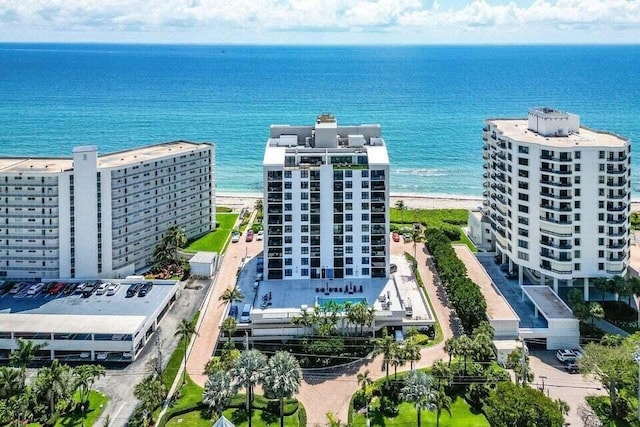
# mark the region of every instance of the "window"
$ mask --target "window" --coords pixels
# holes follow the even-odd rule
[[[308,178],[309,175],[307,170],[304,170],[300,172],[301,174],[301,178]]]
[[[528,242],[524,240],[520,239],[518,241],[518,246],[525,249],[528,249]]]
[[[604,263],[598,263],[598,270],[602,270],[600,271],[604,270]]]
[[[605,157],[605,152],[603,151],[599,151],[599,159],[604,159]]]
[[[285,211],[291,211],[292,209],[292,204],[290,203],[285,203],[284,208]]]
[[[598,244],[599,246],[603,246],[604,244],[604,238],[598,238]]]
[[[285,233],[292,233],[292,225],[285,225],[284,230]]]
[[[369,246],[362,246],[361,249],[361,253],[364,254],[369,254],[370,248]]]
[[[370,239],[369,235],[362,235],[361,238],[362,243],[369,243]]]
[[[352,254],[353,252],[353,246],[345,246],[345,253],[348,254]]]
[[[361,215],[362,221],[369,221],[369,214],[367,213],[362,213]]]
[[[524,205],[518,205],[518,211],[524,213],[528,213],[529,211],[528,207]]]
[[[301,263],[301,265],[309,265],[309,258],[305,257],[304,257],[300,259]]]
[[[368,178],[369,176],[369,171],[367,170],[362,170],[361,173],[361,177],[364,178]]]
[[[369,224],[362,224],[362,232],[366,232],[365,233],[369,232],[370,227]]]
[[[578,162],[576,165],[575,163],[575,171],[577,172],[581,171],[581,166]]]
[[[605,252],[603,250],[599,250],[598,252],[598,256],[599,258],[603,258],[605,256]]]
[[[574,220],[576,221],[580,221],[580,217],[581,218],[579,213],[575,213],[574,216]]]
[[[345,227],[345,232],[352,232],[353,230],[353,224],[346,224]]]
[[[307,203],[301,203],[301,211],[302,209],[304,211],[309,210],[309,204]]]
[[[309,248],[307,247],[302,247],[301,250],[301,254],[305,255],[309,254]]]
[[[575,252],[574,250],[574,257],[576,258],[580,258],[581,256],[581,252],[580,250],[576,250]]]
[[[529,254],[525,252],[521,251],[518,251],[518,258],[523,260],[528,261],[529,259]]]
[[[604,172],[605,170],[605,164],[599,164],[599,170],[600,172]]]
[[[345,188],[350,189],[352,188],[352,181],[346,181],[345,184]]]
[[[581,267],[580,263],[575,263],[574,266],[574,270],[580,270],[581,268]]]
[[[346,235],[345,238],[345,242],[348,243],[353,243],[353,236],[351,235]]]
[[[605,217],[605,214],[603,213],[599,213],[598,216],[598,220],[600,221],[604,221]]]
[[[352,176],[352,171],[350,170],[346,170],[344,176],[347,178],[351,178]]]
[[[292,259],[290,258],[285,258],[284,263],[285,265],[290,266],[292,265]]]
[[[362,275],[364,276],[368,276],[370,273],[369,274],[370,269],[367,267],[363,267],[361,270]]]
[[[369,192],[363,191],[361,195],[361,199],[364,200],[370,199],[369,198]]]
[[[352,265],[353,263],[353,257],[346,257],[345,260],[345,264],[348,265]]]
[[[301,236],[301,243],[306,244],[308,244],[309,240],[309,236],[308,236],[304,235],[306,236]]]
[[[289,170],[285,171],[284,172],[284,178],[289,178],[289,180],[292,176],[292,172]]]
[[[290,192],[285,192],[284,195],[284,199],[287,200],[292,200],[292,193]]]
[[[309,221],[309,215],[307,214],[301,214],[301,216],[300,217],[302,222],[306,222]]]
[[[307,268],[302,268],[301,271],[301,276],[309,276],[309,269]]]
[[[528,166],[529,164],[528,159],[526,158],[518,158],[518,164],[522,166]]]
[[[285,236],[285,240],[284,238],[286,244],[291,244],[292,242],[292,236]]]
[[[361,263],[364,264],[369,264],[369,257],[362,257],[361,259]]]
[[[581,240],[579,238],[575,238],[577,239],[574,239],[574,244],[575,246],[579,246],[581,244]]]
[[[285,255],[291,255],[292,253],[292,248],[290,247],[286,247],[285,250]]]
[[[574,153],[575,159],[580,159],[581,157],[581,152],[579,151],[575,151]]]
[[[361,210],[369,210],[369,203],[362,203],[361,206]]]
[[[346,214],[345,215],[345,221],[352,221],[353,217],[353,215],[349,213],[348,213]]]
[[[285,269],[285,276],[289,277],[292,276],[292,269]]]
[[[353,193],[351,192],[345,192],[345,199],[347,200],[351,200],[352,198]]]
[[[287,189],[292,189],[292,182],[290,181],[288,181],[284,183],[284,188]]]
[[[309,193],[307,192],[301,192],[301,199],[304,200],[308,200],[309,198]]]
[[[528,154],[529,152],[529,148],[526,146],[518,146],[518,152],[524,154]]]
[[[523,193],[518,193],[518,199],[522,201],[528,201],[529,199],[527,194]]]

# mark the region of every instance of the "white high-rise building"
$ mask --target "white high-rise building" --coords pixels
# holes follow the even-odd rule
[[[387,277],[389,273],[390,242],[389,219],[389,160],[380,125],[339,126],[333,116],[323,113],[312,126],[272,125],[264,156],[264,250],[266,279],[338,279],[380,277]]]
[[[483,130],[485,169],[484,213],[490,220],[479,225],[491,229],[483,245],[494,250],[503,263],[508,263],[510,271],[518,275],[521,284],[525,272],[538,282],[552,285],[556,293],[559,286],[584,285],[585,297],[588,297],[587,278],[626,275],[629,257],[630,195],[630,141],[613,133],[594,130],[581,126],[577,115],[548,108],[535,108],[530,110],[527,119],[488,119]],[[483,232],[475,235],[487,235]]]
[[[0,158],[0,278],[21,279],[86,278],[125,277],[151,264],[154,247],[168,227],[175,225],[182,227],[189,238],[209,232],[215,222],[214,145],[177,141],[98,156],[96,146],[76,147],[71,158]]]

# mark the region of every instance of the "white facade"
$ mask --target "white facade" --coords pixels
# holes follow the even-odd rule
[[[321,115],[314,126],[271,126],[270,137],[266,145],[264,161],[264,230],[265,279],[277,280],[296,279],[334,279],[388,277],[390,249],[389,234],[389,161],[384,140],[380,136],[380,125],[339,126],[331,115]]]
[[[71,158],[0,158],[0,278],[23,279],[123,277],[145,267],[151,262],[154,247],[168,227],[175,225],[182,227],[189,239],[212,230],[215,219],[214,145],[177,141],[99,156],[95,146],[76,147]]]
[[[483,130],[485,169],[484,213],[491,220],[492,242],[503,263],[508,262],[510,271],[519,273],[520,284],[525,271],[542,284],[552,284],[556,293],[559,285],[586,284],[589,277],[626,275],[629,257],[630,177],[630,140],[611,133],[596,131],[580,126],[578,116],[547,108],[535,108],[530,111],[527,119],[488,119]],[[586,298],[589,286],[584,286]]]

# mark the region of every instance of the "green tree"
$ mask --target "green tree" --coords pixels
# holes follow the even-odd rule
[[[510,382],[499,382],[485,401],[484,410],[489,424],[493,427],[533,426],[540,427],[561,427],[565,422],[560,408],[557,403],[539,391],[528,387],[520,387]]]
[[[465,335],[463,335],[458,338],[457,337],[456,355],[461,356],[463,360],[464,367],[463,374],[465,377],[467,374],[467,363],[469,359],[473,356],[476,351],[476,346],[472,339]]]
[[[34,343],[33,341],[25,340],[21,338],[16,339],[17,348],[10,354],[10,361],[11,365],[19,367],[21,371],[21,388],[25,388],[26,374],[26,367],[34,361],[38,351],[46,347],[46,343]]]
[[[308,328],[312,327],[315,323],[315,317],[313,311],[308,309],[301,310],[301,314],[292,318],[292,323],[299,326],[303,326],[303,335],[307,335],[308,331]]]
[[[226,317],[222,323],[221,328],[224,332],[228,339],[227,341],[230,343],[233,335],[237,330],[237,321],[232,317]]]
[[[223,370],[218,370],[209,375],[204,387],[203,396],[203,401],[209,408],[213,415],[221,415],[223,411],[230,403],[234,393],[229,373]]]
[[[23,391],[21,370],[9,367],[0,367],[0,400],[8,399],[19,394]]]
[[[595,319],[602,319],[605,317],[605,313],[603,308],[602,305],[596,302],[592,302],[588,304],[588,309],[591,320],[592,326],[594,323]]]
[[[406,206],[404,201],[402,200],[398,200],[395,204],[396,210],[397,208],[400,212],[401,216],[401,221],[404,225],[404,211],[407,210],[407,206]]]
[[[450,365],[446,363],[440,359],[437,359],[433,364],[431,368],[431,373],[436,382],[437,387],[439,388],[444,385],[445,386],[449,385],[451,374],[451,370]]]
[[[440,387],[438,391],[434,394],[432,402],[435,408],[436,412],[436,427],[439,427],[440,419],[443,410],[447,412],[451,416],[450,407],[451,409],[452,399],[445,392],[443,387]]]
[[[232,377],[236,379],[237,383],[236,388],[244,387],[246,391],[246,408],[248,415],[249,427],[252,427],[252,410],[253,390],[254,386],[260,383],[264,376],[264,372],[267,362],[266,358],[263,354],[256,350],[244,350],[237,362],[236,366],[230,372]]]
[[[447,354],[449,357],[448,364],[450,367],[452,359],[456,354],[457,350],[457,341],[455,337],[451,337],[446,340],[444,346],[444,350]]]
[[[226,289],[223,293],[219,298],[219,300],[226,304],[243,301],[245,297],[237,287],[235,287],[230,289]]]
[[[421,413],[423,409],[435,409],[433,402],[436,400],[436,393],[432,388],[432,378],[423,372],[414,370],[408,372],[404,379],[404,386],[401,391],[400,396],[404,401],[414,404],[417,412],[417,426],[421,427]]]
[[[95,381],[106,374],[105,368],[101,365],[90,365],[81,365],[73,369],[73,373],[75,380],[75,384],[78,390],[81,404],[84,404],[88,399]]]
[[[298,361],[289,353],[285,351],[278,351],[269,359],[263,380],[263,385],[265,392],[274,396],[279,400],[280,420],[280,427],[284,427],[284,398],[291,398],[294,394],[298,393],[302,380],[302,372]]]
[[[179,338],[183,345],[184,350],[183,352],[184,360],[183,379],[182,384],[184,385],[186,382],[186,376],[187,354],[188,345],[192,335],[199,335],[197,334],[194,322],[187,319],[182,319],[177,328],[174,334],[174,336]]]
[[[601,296],[602,303],[604,303],[605,299],[607,293],[613,292],[613,288],[612,283],[607,278],[603,277],[599,277],[594,279],[593,278],[593,283],[596,290],[600,292]]]
[[[373,380],[370,377],[370,372],[368,369],[363,372],[357,374],[357,381],[359,386],[360,386],[363,393],[366,393],[369,387],[373,384]]]
[[[534,379],[534,375],[529,365],[529,355],[520,347],[514,350],[508,355],[506,367],[509,369],[513,369],[515,376],[516,385],[522,385],[523,387]]]
[[[391,357],[389,361],[389,364],[394,367],[394,380],[398,379],[397,378],[397,368],[403,366],[406,362],[406,357],[405,359],[406,354],[404,350],[398,343],[394,341],[392,348]]]
[[[625,280],[623,277],[617,275],[610,279],[609,284],[611,291],[615,293],[616,295],[616,300],[619,300],[620,292],[624,292],[625,290],[626,285]]]
[[[153,421],[153,412],[164,400],[167,392],[164,384],[160,377],[156,375],[149,375],[134,387],[134,396],[139,400],[144,416],[145,421],[149,422]]]
[[[55,358],[49,367],[39,368],[33,387],[37,400],[46,405],[48,414],[52,418],[56,412],[63,412],[68,407],[75,390],[75,383],[71,369],[69,366],[62,364]]]
[[[385,370],[386,377],[385,382],[388,382],[389,378],[389,366],[391,358],[392,358],[395,344],[395,341],[393,337],[389,335],[387,329],[383,327],[381,337],[375,339],[374,344],[374,348],[373,353],[374,357],[379,355],[383,355],[383,366]]]
[[[488,362],[494,357],[493,346],[493,342],[494,332],[493,327],[486,321],[480,324],[474,331],[473,337],[474,351],[474,360],[480,362]]]
[[[410,369],[413,370],[416,362],[418,362],[421,358],[421,354],[420,347],[417,342],[414,338],[410,338],[405,341],[404,346],[404,359],[410,363]]]

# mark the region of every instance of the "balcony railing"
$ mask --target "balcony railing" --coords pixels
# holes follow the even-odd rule
[[[545,258],[551,259],[557,262],[570,262],[572,261],[571,257],[560,257],[562,256],[552,254],[547,252],[541,251],[539,255]]]
[[[559,182],[541,179],[540,182],[541,184],[546,185],[560,187],[570,187],[572,184],[569,182]]]
[[[540,204],[540,207],[547,210],[551,210],[561,212],[571,212],[572,210],[571,206],[570,205],[567,207],[557,207],[550,205],[544,204]]]
[[[567,250],[572,249],[572,245],[570,244],[560,244],[550,241],[546,241],[541,239],[540,242],[541,245],[555,248],[563,250]]]
[[[552,218],[548,218],[543,216],[540,216],[540,220],[546,222],[557,224],[565,225],[569,225],[573,223],[572,222],[570,219],[562,220]]]

